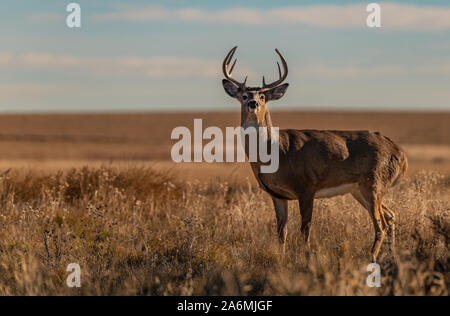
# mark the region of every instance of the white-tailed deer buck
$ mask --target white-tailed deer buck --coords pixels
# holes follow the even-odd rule
[[[390,237],[390,250],[394,253],[395,214],[383,204],[383,197],[389,189],[400,181],[407,169],[407,157],[403,150],[391,140],[377,132],[363,131],[294,130],[279,130],[279,169],[274,173],[260,173],[261,162],[251,162],[252,170],[259,184],[272,197],[276,213],[278,234],[284,250],[286,238],[286,225],[288,217],[288,200],[298,200],[302,219],[301,230],[308,244],[313,210],[313,203],[315,198],[331,197],[350,193],[369,213],[375,229],[375,239],[371,251],[373,262],[376,260],[386,234]],[[282,84],[288,73],[287,63],[279,51],[275,50],[281,60],[283,72],[278,62],[279,80],[269,84],[263,79],[263,87],[246,87],[247,78],[241,83],[231,77],[236,61],[229,67],[237,47],[234,47],[223,60],[223,86],[227,94],[241,102],[241,127],[265,127],[270,131],[272,123],[267,105],[269,101],[280,99],[286,92],[288,84]],[[270,142],[270,132],[265,140]]]

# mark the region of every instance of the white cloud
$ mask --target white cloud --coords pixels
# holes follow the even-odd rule
[[[219,72],[220,61],[197,58],[161,57],[150,57],[146,58],[140,57],[87,57],[61,56],[46,54],[31,53],[16,55],[0,52],[0,68],[9,68],[31,70],[35,69],[52,70],[64,70],[68,71],[81,72],[85,74],[104,75],[108,75],[113,74],[117,75],[144,76],[152,78],[184,78],[188,77],[205,78],[216,78]]]
[[[73,85],[61,84],[35,84],[15,83],[13,84],[0,84],[0,93],[3,98],[12,97],[25,97],[32,98],[38,96],[52,95],[63,94],[67,94],[76,90]]]
[[[173,23],[180,22],[227,25],[273,26],[280,25],[304,25],[327,28],[366,28],[366,19],[368,15],[365,4],[356,4],[354,5],[323,5],[301,6],[265,10],[250,8],[234,8],[212,11],[191,8],[175,9],[169,9],[161,7],[141,7],[121,6],[114,12],[99,14],[94,17],[97,21],[159,22],[168,22]],[[450,7],[399,4],[400,3],[381,3],[383,30],[402,30],[431,31],[450,30]]]
[[[413,75],[417,76],[422,75],[450,75],[450,60],[444,61],[438,63],[434,63],[412,66],[383,65],[367,67],[349,66],[337,66],[318,64],[310,65],[301,70],[297,71],[296,75],[303,77],[334,78],[357,78],[383,76],[408,75]]]
[[[18,69],[28,71],[33,70],[52,71],[61,71],[77,73],[84,75],[107,76],[113,75],[127,77],[140,76],[157,79],[194,78],[218,78],[221,74],[220,65],[221,61],[197,58],[159,57],[150,57],[146,58],[140,57],[81,57],[35,53],[31,53],[15,55],[7,52],[0,52],[0,69]],[[295,76],[303,77],[307,76],[321,78],[354,78],[371,76],[402,75],[408,74],[413,75],[437,75],[441,74],[450,75],[450,59],[441,59],[443,60],[426,62],[412,66],[402,65],[388,65],[360,66],[356,65],[340,66],[317,63],[313,63],[293,72]],[[258,76],[255,72],[248,68],[240,66],[238,72],[254,79]]]

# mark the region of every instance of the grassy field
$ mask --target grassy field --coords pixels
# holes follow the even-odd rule
[[[239,113],[214,113],[99,115],[0,115],[0,170],[12,169],[0,181],[0,295],[234,295],[447,295],[450,283],[450,166],[450,113],[291,113],[280,112],[272,114],[274,121],[283,128],[372,129],[380,131],[403,145],[409,156],[411,171],[405,180],[388,194],[386,202],[397,214],[399,224],[397,238],[398,259],[392,260],[383,250],[380,261],[382,268],[382,288],[372,289],[366,286],[367,268],[373,231],[367,212],[348,196],[316,201],[311,235],[312,249],[307,251],[299,233],[300,216],[297,204],[290,203],[287,253],[281,257],[278,249],[274,211],[267,194],[258,189],[246,164],[173,164],[169,159],[171,129],[176,126],[191,126],[193,118],[204,118],[204,125],[234,126],[239,123]],[[66,267],[70,262],[81,265],[82,287],[73,289],[66,286]]]

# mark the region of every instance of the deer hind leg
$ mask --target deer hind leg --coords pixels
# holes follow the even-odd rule
[[[278,236],[282,249],[281,249],[284,254],[285,250],[285,245],[287,234],[288,209],[288,201],[275,198],[273,198],[273,201],[275,209],[277,222],[277,228]]]
[[[395,257],[395,243],[396,221],[396,217],[394,213],[388,207],[383,204],[382,203],[382,207],[387,224],[387,233],[389,240],[389,251],[393,257],[394,255]]]
[[[362,205],[367,209],[372,220],[374,226],[375,232],[375,239],[371,251],[372,259],[375,263],[387,231],[388,226],[383,210],[382,204],[382,200],[374,193],[372,189],[366,186],[360,186],[358,190],[354,190],[352,193],[353,197]]]

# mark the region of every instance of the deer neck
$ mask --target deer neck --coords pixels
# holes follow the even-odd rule
[[[260,133],[260,128],[265,128],[267,132],[267,141],[271,141],[271,128],[273,127],[270,113],[268,109],[267,108],[264,114],[265,115],[253,115],[251,116],[243,112],[241,112],[241,126],[244,130],[245,129],[249,127],[253,127],[257,129],[257,133]]]
[[[241,122],[241,127],[244,129],[251,127],[255,128],[257,133],[258,151],[258,161],[250,162],[252,168],[256,176],[259,172],[259,167],[262,163],[259,158],[259,146],[270,147],[272,134],[272,122],[270,114],[268,110],[263,114],[265,115],[249,117],[246,113],[242,113]],[[249,144],[246,140],[245,145],[245,152],[248,158],[249,156]],[[261,133],[265,133],[262,136]]]

